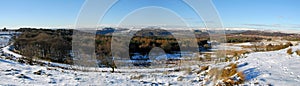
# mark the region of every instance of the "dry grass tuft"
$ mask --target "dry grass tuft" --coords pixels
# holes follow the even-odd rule
[[[236,74],[240,77],[240,81],[237,83],[242,84],[245,80],[245,76],[243,72],[239,72]]]
[[[201,68],[201,72],[202,71],[208,70],[209,68],[209,66],[201,66],[200,70]]]
[[[238,60],[238,59],[242,58],[242,55],[245,54],[249,53],[251,51],[245,50],[217,50],[220,52],[226,52],[226,56],[223,60],[222,58],[222,61],[227,62],[234,60]]]
[[[205,57],[206,62],[207,61],[211,61],[212,59],[211,54],[206,54],[204,55]]]
[[[293,53],[291,48],[290,47],[287,51],[287,53],[291,55],[292,53],[293,55]]]
[[[226,78],[232,76],[237,73],[237,64],[232,63],[226,67],[222,69],[221,78]]]
[[[163,75],[167,75],[171,73],[169,71],[165,71],[164,70]]]
[[[129,79],[134,79],[138,80],[143,78],[144,77],[146,76],[142,75],[134,75],[129,77],[131,78]]]
[[[297,55],[299,55],[300,57],[300,50],[296,50]]]
[[[245,50],[226,50],[225,53],[226,51],[226,55],[234,55],[232,56],[237,57],[243,54],[249,53],[249,51]]]
[[[192,68],[189,67],[184,69],[187,75],[188,74],[192,74],[193,73]]]

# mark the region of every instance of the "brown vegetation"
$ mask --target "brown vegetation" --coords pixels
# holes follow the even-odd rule
[[[42,59],[43,59],[55,62],[59,62],[64,63],[71,64],[72,62],[70,54],[71,47],[70,44],[72,32],[71,30],[47,30],[33,29],[29,29],[23,28],[25,29],[19,29],[23,31],[24,31],[21,35],[16,38],[15,41],[14,45],[16,50],[20,52],[20,54],[21,54],[31,59],[37,58]]]
[[[290,46],[292,46],[294,45],[290,42],[285,43],[284,45],[282,44],[278,45],[274,45],[270,44],[266,46],[266,51],[271,51],[278,50],[286,48]]]
[[[245,81],[245,77],[243,73],[242,72],[238,72],[237,69],[237,64],[233,63],[232,63],[226,67],[225,68],[220,71],[222,71],[221,76],[220,78],[224,80],[223,81],[226,86],[231,85],[236,85],[241,84]],[[232,76],[236,76],[240,78],[238,80],[234,80]]]
[[[237,69],[237,65],[236,63],[232,63],[228,65],[221,69],[215,68],[211,68],[213,69],[209,70],[208,75],[212,77],[209,78],[213,79],[214,82],[217,82],[218,80],[222,80],[222,83],[216,83],[217,86],[229,86],[241,84],[245,81],[245,74],[244,76],[243,72],[238,72]]]
[[[289,48],[287,51],[287,53],[291,55],[292,53],[293,55],[292,48]]]
[[[254,36],[243,36],[240,35],[236,36],[228,36],[226,40],[227,40],[227,43],[236,43],[251,42],[257,42],[261,40],[263,40],[263,38],[262,37]]]
[[[200,69],[200,71],[204,71],[209,69],[209,66],[201,66]]]
[[[42,59],[50,61],[62,63],[71,64],[73,60],[71,54],[71,50],[72,46],[71,46],[73,30],[57,29],[58,30],[42,29],[22,28],[18,30],[23,33],[15,38],[15,42],[14,45],[15,51],[31,59]],[[179,46],[176,39],[170,36],[170,33],[164,32],[159,32],[159,29],[154,31],[147,31],[140,33],[138,33],[131,39],[129,49],[121,49],[121,51],[124,51],[141,52],[142,55],[146,55],[151,49],[155,47],[159,47],[163,49],[167,53],[172,53],[175,51],[180,51]],[[112,60],[111,45],[112,35],[102,34],[97,34],[95,39],[96,49],[95,49],[97,60],[101,60],[100,61],[99,65],[103,66],[107,66],[115,68],[115,64]],[[197,38],[198,45],[207,49],[211,47],[207,43],[207,39],[203,37],[204,38]],[[194,45],[193,46],[189,45],[189,42],[195,39],[188,38],[181,41],[182,47],[188,49],[192,47],[199,47]],[[144,32],[148,34],[152,33],[156,36],[145,36]],[[160,34],[162,33],[167,34],[167,36],[155,35],[156,34]],[[201,37],[206,35],[199,34],[198,32],[197,36]],[[87,47],[93,47],[88,44],[90,43],[85,43]],[[119,47],[123,45],[117,45],[114,47]],[[125,56],[120,55],[121,58]],[[82,34],[87,34],[86,32]],[[102,31],[98,31],[99,33]]]
[[[300,50],[296,50],[296,54],[300,56]]]
[[[256,52],[267,51],[274,51],[284,49],[290,47],[288,46],[292,46],[294,45],[290,42],[286,42],[285,44],[274,45],[270,44],[266,45],[258,45],[244,46],[241,47],[251,49]]]

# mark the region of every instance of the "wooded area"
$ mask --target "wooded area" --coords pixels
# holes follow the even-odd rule
[[[58,29],[54,30],[48,29],[40,29],[24,28],[17,30],[23,33],[15,38],[14,47],[16,52],[21,54],[31,59],[41,59],[56,62],[68,64],[73,64],[73,60],[71,55],[72,51],[72,34],[73,30],[65,29]],[[169,33],[163,32],[165,36],[141,36],[137,34],[131,39],[129,47],[129,51],[135,53],[133,52],[137,52],[142,55],[146,55],[152,48],[157,47],[163,48],[165,52],[170,54],[180,51],[179,45],[177,40]],[[113,64],[111,57],[112,57],[111,46],[112,35],[102,34],[97,34],[96,36],[95,45],[96,49],[95,50],[97,59],[102,63],[98,65],[103,65],[112,66]],[[210,47],[207,43],[207,39],[203,37],[197,39],[198,43],[198,46],[189,46],[189,41],[193,39],[187,39],[182,42],[184,48],[196,47],[200,46],[206,48],[204,49],[209,49]]]

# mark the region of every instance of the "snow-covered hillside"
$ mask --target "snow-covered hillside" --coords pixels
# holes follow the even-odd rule
[[[57,67],[52,67],[48,65],[31,65],[19,63],[5,58],[7,56],[1,56],[0,61],[0,85],[66,85],[100,85],[107,86],[105,85],[114,86],[141,85],[184,85],[206,85],[204,80],[205,76],[201,76],[201,74],[193,73],[199,69],[198,64],[190,67],[182,68],[182,71],[175,71],[179,68],[160,68],[130,69],[116,69],[117,72],[111,74],[109,68],[96,68],[92,69],[98,72],[89,71],[89,72],[74,70],[68,70]],[[300,51],[300,45],[296,45],[288,48],[276,51],[262,52],[257,52],[246,54],[247,58],[243,58],[237,61],[238,63],[238,71],[242,71],[244,73],[246,81],[244,84],[249,85],[265,85],[294,86],[300,84],[300,57],[295,53],[291,54],[291,55],[287,53],[287,50],[291,48],[293,52],[299,49]],[[15,53],[8,50],[9,47],[5,47],[1,49],[5,53],[12,55],[16,58],[23,57],[20,55]],[[214,64],[209,64],[210,66],[215,67],[220,67],[220,68],[229,63],[225,62],[224,63]],[[50,63],[59,65],[66,66],[61,64],[55,63]],[[43,62],[47,63],[46,61]]]
[[[247,58],[241,59],[238,61],[241,65],[239,69],[244,72],[245,75],[247,80],[251,80],[250,81],[246,83],[266,84],[265,85],[269,84],[281,86],[296,86],[300,84],[300,56],[297,55],[294,51],[298,50],[299,49],[300,51],[300,45],[296,45],[298,46],[292,46],[291,48],[294,53],[291,55],[287,53],[288,48],[277,51],[263,52],[258,52],[247,55]]]
[[[202,82],[196,81],[198,78],[196,74],[189,74],[185,71],[179,72],[152,72],[154,73],[140,72],[141,73],[131,71],[131,72],[112,73],[108,72],[87,72],[71,70],[66,70],[55,67],[51,67],[35,65],[30,65],[22,64],[8,60],[0,59],[0,78],[1,80],[0,85],[56,85],[102,85],[106,86],[107,85],[111,86],[111,85],[115,86],[136,85],[188,85],[186,84],[193,85],[198,85]],[[127,71],[125,70],[119,69],[115,71]],[[159,69],[152,69],[155,70],[161,70]]]

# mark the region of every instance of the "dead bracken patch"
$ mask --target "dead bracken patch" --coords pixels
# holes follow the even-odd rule
[[[210,80],[216,83],[215,85],[218,86],[227,86],[238,85],[244,83],[245,79],[245,74],[244,76],[243,72],[238,72],[237,67],[238,69],[237,63],[232,63],[228,65],[223,68],[219,69],[220,68],[213,68],[209,70],[207,79],[211,78],[213,80]]]
[[[232,63],[226,67],[222,69],[221,78],[226,78],[232,76],[237,73],[237,69],[235,68],[237,68],[237,64]]]
[[[235,63],[231,63],[231,64],[222,69],[222,73],[220,79],[220,81],[221,79],[223,83],[217,85],[223,85],[221,86],[225,85],[228,86],[241,84],[245,81],[245,77],[243,73],[242,72],[238,72],[237,69],[237,64]]]

